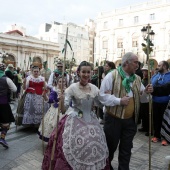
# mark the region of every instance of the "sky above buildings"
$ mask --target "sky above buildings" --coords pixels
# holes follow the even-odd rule
[[[18,0],[12,1],[14,0],[0,0],[1,4],[0,15],[0,32],[4,32],[7,31],[7,26],[15,24],[25,27],[27,35],[35,35],[38,33],[39,25],[43,23],[50,23],[53,21],[64,23],[62,22],[71,22],[82,25],[87,18],[95,19],[100,12],[107,11],[111,11],[116,8],[120,8],[131,5],[137,4],[142,2],[146,2],[148,0],[71,0]]]

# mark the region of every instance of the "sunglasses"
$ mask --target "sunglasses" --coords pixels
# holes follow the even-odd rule
[[[58,68],[62,68],[64,66],[57,66]]]

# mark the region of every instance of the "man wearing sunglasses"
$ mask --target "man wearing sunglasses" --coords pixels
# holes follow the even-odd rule
[[[56,63],[58,64],[56,65],[57,67],[53,72],[53,74],[52,72],[48,81],[48,85],[51,89],[52,88],[56,78],[57,78],[57,77],[62,75],[63,65],[64,64],[60,61]],[[66,77],[67,83],[66,81],[68,87],[69,84],[69,75],[65,73],[67,72],[64,72],[64,76]]]

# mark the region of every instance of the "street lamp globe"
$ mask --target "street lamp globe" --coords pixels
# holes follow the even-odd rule
[[[150,36],[150,39],[153,40],[154,40],[154,36],[155,34],[152,29],[150,33],[149,32]]]
[[[147,31],[146,27],[143,27],[141,30],[143,38],[145,38],[147,33]]]

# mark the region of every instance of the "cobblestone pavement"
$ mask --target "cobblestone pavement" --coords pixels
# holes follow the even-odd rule
[[[34,129],[19,127],[16,129],[14,124],[13,124],[6,138],[10,148],[6,150],[2,147],[0,145],[0,170],[40,170],[41,168],[41,164],[43,159],[42,146],[42,141],[39,140]],[[132,151],[132,155],[130,165],[130,170],[148,170],[149,163],[148,160],[149,160],[148,153],[148,137],[144,136],[144,134],[139,132],[138,132],[135,137]],[[168,170],[167,166],[168,166],[165,162],[165,156],[170,155],[170,146],[161,146],[161,143],[152,143],[152,165],[151,169],[154,170]],[[113,159],[112,164],[115,170],[117,170],[118,162],[118,154],[116,151],[114,161]],[[13,113],[15,113],[16,102],[12,105]]]

